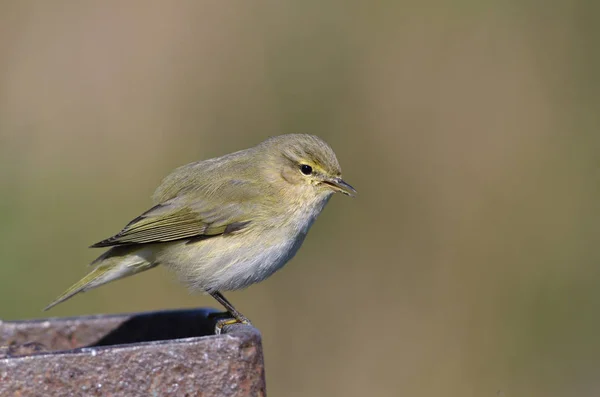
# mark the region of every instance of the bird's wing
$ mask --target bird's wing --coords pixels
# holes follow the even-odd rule
[[[191,205],[182,205],[182,200],[175,198],[152,208],[126,225],[118,234],[92,245],[91,247],[106,247],[123,245],[142,244],[164,242],[191,238],[206,237],[232,233],[247,227],[251,220],[252,208],[248,201],[241,201],[237,200],[216,206],[200,202],[196,202]]]

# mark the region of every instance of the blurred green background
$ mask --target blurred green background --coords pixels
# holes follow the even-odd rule
[[[269,393],[274,396],[596,396],[600,394],[600,251],[598,247],[600,116],[598,3],[585,0],[565,2],[437,1],[123,1],[83,2],[3,1],[0,5],[0,316],[6,320],[44,317],[40,309],[87,271],[86,265],[102,252],[86,247],[111,235],[151,205],[150,196],[163,177],[179,165],[249,147],[274,134],[303,132],[320,135],[334,147],[348,180],[360,192],[356,200],[335,196],[310,233],[298,256],[282,271],[260,285],[227,295],[263,332]],[[161,268],[79,295],[49,313],[53,317],[218,305],[209,297],[191,295]]]

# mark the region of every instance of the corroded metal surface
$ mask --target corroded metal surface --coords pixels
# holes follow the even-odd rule
[[[102,316],[17,322],[0,322],[0,396],[106,396],[265,396],[264,368],[260,333],[255,328],[245,325],[229,325],[220,336],[213,335],[215,320],[206,309],[113,316]]]

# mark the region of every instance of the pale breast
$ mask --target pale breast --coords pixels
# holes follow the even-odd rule
[[[279,223],[279,227],[250,227],[245,231],[237,234],[215,237],[191,243],[183,241],[179,243],[166,246],[157,259],[176,273],[179,278],[193,290],[202,291],[223,291],[241,289],[265,279],[284,266],[296,253],[302,244],[310,227],[327,202],[328,197],[315,204],[289,214],[284,221]]]

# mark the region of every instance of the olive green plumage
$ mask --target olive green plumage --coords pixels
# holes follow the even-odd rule
[[[114,280],[129,276],[162,264],[174,271],[180,279],[192,289],[210,293],[231,312],[236,310],[217,291],[243,288],[264,279],[280,268],[296,253],[310,227],[333,193],[337,191],[352,196],[357,192],[341,179],[341,169],[333,150],[320,138],[310,135],[290,134],[271,138],[251,148],[216,158],[192,163],[178,168],[163,180],[153,196],[154,206],[127,224],[119,233],[91,246],[110,248],[93,262],[94,269],[50,304],[47,309],[75,295]]]

